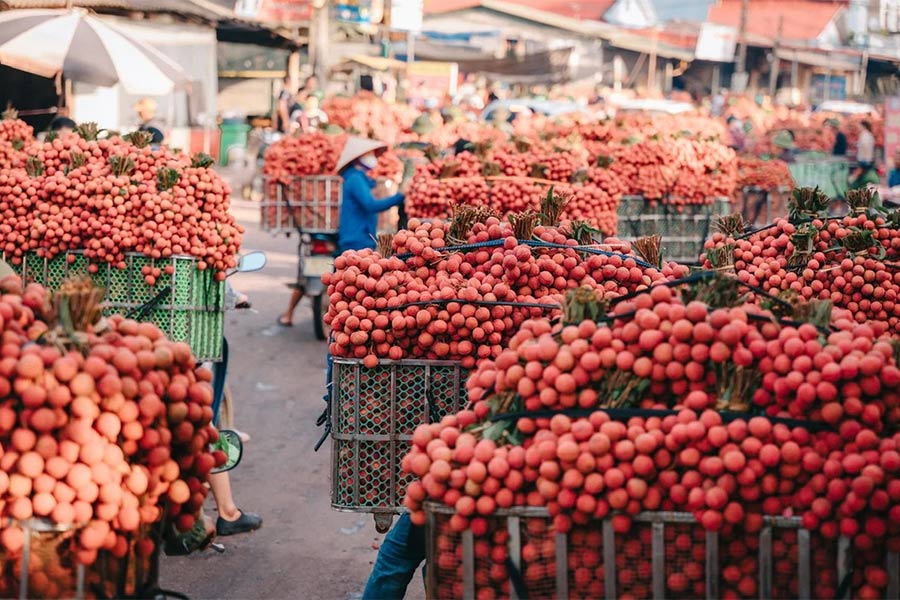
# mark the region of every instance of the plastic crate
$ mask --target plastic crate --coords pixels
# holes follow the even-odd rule
[[[381,529],[390,524],[391,516],[404,510],[401,504],[411,477],[401,472],[400,461],[409,450],[413,432],[421,424],[439,421],[444,415],[457,413],[467,404],[466,381],[469,374],[457,362],[408,360],[394,361],[383,360],[374,368],[364,368],[361,360],[334,358],[331,414],[333,447],[332,454],[332,507],[340,511],[376,513],[376,523]]]
[[[618,237],[628,241],[649,235],[658,234],[662,236],[663,255],[665,260],[671,260],[681,262],[694,262],[698,260],[705,241],[711,233],[712,223],[716,217],[730,213],[732,203],[726,198],[718,198],[709,204],[676,206],[659,203],[650,203],[640,196],[624,196],[620,202],[618,212]]]
[[[69,276],[90,275],[95,284],[105,289],[104,315],[137,313],[143,305],[152,299],[166,286],[171,286],[171,292],[153,308],[148,311],[144,320],[154,323],[172,340],[188,342],[197,360],[219,360],[222,354],[224,317],[224,283],[215,281],[212,270],[199,270],[193,257],[179,256],[155,260],[141,254],[133,253],[126,255],[126,269],[121,269],[105,263],[98,264],[98,271],[92,274],[88,272],[89,261],[81,251],[71,251],[48,259],[29,252],[17,263],[10,266],[25,280],[39,283],[54,292]],[[147,284],[141,271],[145,265],[163,269],[163,274],[152,287]],[[164,269],[170,265],[174,273],[166,275]]]
[[[609,518],[574,527],[568,534],[557,534],[545,508],[525,507],[501,510],[487,519],[486,533],[476,537],[471,530],[455,531],[450,525],[453,508],[427,503],[426,584],[429,598],[623,598],[719,598],[724,596],[751,598],[811,598],[837,595],[837,583],[843,579],[852,551],[847,538],[827,541],[800,527],[800,518],[767,517],[761,531],[751,534],[735,529],[728,535],[705,531],[689,513],[647,512],[636,515],[627,534],[616,534]],[[897,555],[884,553],[879,560],[889,569],[888,599],[900,580]]]
[[[135,551],[136,539],[132,540],[128,553],[122,558],[117,558],[107,551],[101,551],[93,564],[86,566],[77,562],[73,550],[75,539],[79,532],[75,525],[61,526],[44,519],[30,519],[19,524],[25,532],[25,544],[20,552],[12,556],[0,551],[0,598],[102,598],[145,597],[157,584],[159,555],[157,550],[148,557],[139,557]]]

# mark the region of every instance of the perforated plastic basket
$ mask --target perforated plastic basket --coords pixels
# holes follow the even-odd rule
[[[713,220],[717,217],[728,213],[731,209],[731,201],[726,198],[717,198],[711,204],[675,206],[659,203],[650,203],[640,196],[624,196],[619,203],[617,236],[628,241],[648,235],[658,234],[662,235],[662,243],[665,260],[671,260],[681,262],[696,262],[702,250],[703,244],[710,234]]]
[[[167,286],[171,287],[170,293],[148,311],[145,320],[156,324],[171,340],[188,342],[198,360],[217,360],[221,359],[224,321],[224,282],[215,282],[212,270],[199,270],[194,257],[180,256],[154,260],[144,255],[133,253],[126,255],[126,269],[121,269],[105,263],[98,265],[98,271],[92,274],[88,272],[89,260],[79,251],[70,251],[50,259],[40,257],[33,253],[26,254],[19,264],[11,264],[12,268],[27,281],[38,282],[54,292],[69,276],[90,275],[95,284],[105,289],[104,314],[125,314],[137,311]],[[148,286],[141,271],[145,265],[158,268],[164,271],[153,286]],[[172,267],[171,276],[164,273],[168,266]]]
[[[799,518],[766,518],[763,528],[752,535],[737,529],[726,535],[704,530],[689,513],[646,512],[636,516],[627,534],[616,534],[609,519],[593,521],[586,525],[574,527],[568,534],[556,533],[546,509],[526,506],[500,511],[485,519],[487,526],[484,535],[475,536],[471,529],[460,532],[450,526],[453,508],[427,503],[426,584],[429,598],[660,598],[800,598],[823,597],[837,592],[837,584],[846,574],[852,552],[847,538],[828,541],[801,527]],[[897,555],[884,553],[880,560],[889,570],[888,598],[896,590],[900,576]]]
[[[78,563],[74,554],[75,537],[80,533],[75,525],[61,526],[42,518],[18,522],[25,533],[25,544],[21,551],[13,555],[0,551],[0,598],[100,598],[143,597],[154,587],[158,573],[158,549],[148,557],[140,557],[135,551],[137,536],[131,540],[128,553],[122,558],[117,558],[107,551],[100,551],[96,561],[88,567]]]
[[[408,451],[413,432],[418,425],[438,421],[445,415],[459,412],[467,402],[465,383],[469,373],[457,363],[449,361],[383,360],[375,368],[365,368],[360,360],[335,358],[333,370],[332,405],[332,506],[338,510],[354,512],[370,512],[388,516],[375,519],[380,529],[390,524],[391,515],[403,511],[401,504],[409,478],[401,472],[400,461]]]

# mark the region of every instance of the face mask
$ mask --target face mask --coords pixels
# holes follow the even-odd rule
[[[370,154],[366,154],[359,159],[360,164],[367,169],[371,169],[375,167],[377,163],[377,159],[374,155]]]

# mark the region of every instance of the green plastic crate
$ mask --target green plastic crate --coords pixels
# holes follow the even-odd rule
[[[172,340],[188,342],[197,360],[220,360],[222,355],[224,315],[224,283],[215,281],[211,270],[199,270],[193,257],[179,256],[155,260],[141,254],[127,254],[125,270],[106,264],[98,264],[99,270],[92,274],[88,273],[89,260],[79,251],[71,251],[48,260],[34,253],[28,253],[18,264],[10,263],[12,267],[24,280],[37,282],[54,292],[69,277],[89,274],[96,285],[105,289],[104,315],[136,313],[166,286],[171,286],[171,293],[148,312],[144,320],[154,323]],[[145,265],[164,270],[154,286],[148,286],[141,271]],[[166,275],[165,268],[170,265],[174,268],[172,275]]]

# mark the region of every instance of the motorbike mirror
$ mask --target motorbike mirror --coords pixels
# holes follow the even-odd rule
[[[232,430],[223,429],[218,431],[219,435],[218,440],[209,446],[211,451],[220,450],[225,453],[226,459],[224,464],[214,468],[211,472],[216,473],[228,471],[236,467],[241,461],[243,450],[243,445],[240,436],[237,432]]]
[[[266,265],[267,261],[265,253],[260,251],[254,251],[240,257],[237,270],[239,272],[251,272],[261,270]]]

